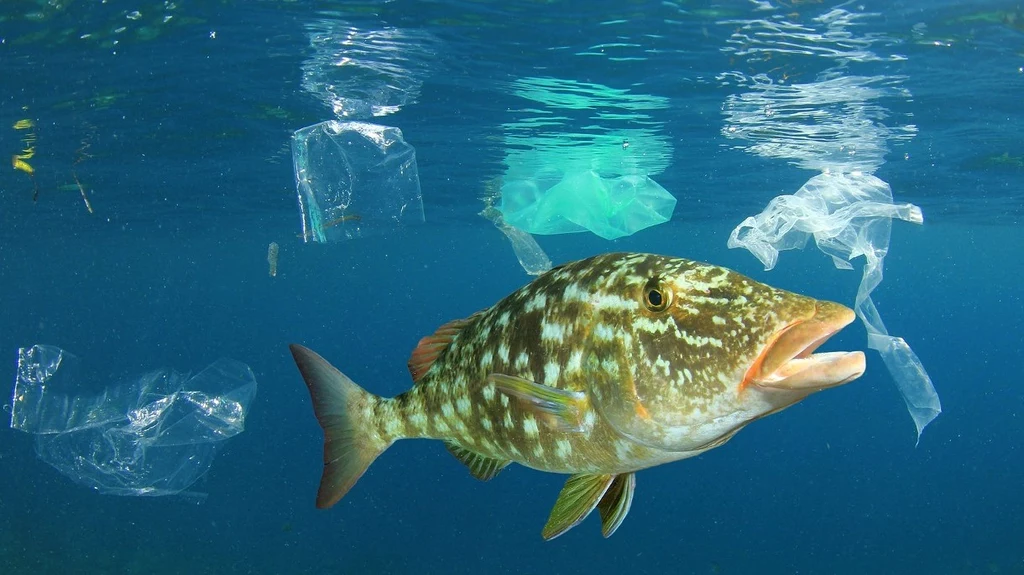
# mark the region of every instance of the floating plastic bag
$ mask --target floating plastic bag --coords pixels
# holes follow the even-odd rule
[[[331,120],[301,129],[294,133],[292,143],[293,161],[302,221],[302,236],[305,241],[321,242],[346,240],[384,232],[424,221],[422,198],[414,148],[405,141],[399,128],[359,122],[342,122]]]
[[[527,106],[508,110],[513,120],[503,124],[506,158],[498,207],[507,225],[532,234],[564,234],[590,231],[604,239],[616,239],[670,220],[677,200],[651,178],[663,172],[672,160],[672,143],[654,112],[670,108],[670,101],[666,98],[587,82],[545,77],[529,77],[514,80],[509,87],[513,95],[527,102]]]
[[[882,280],[883,261],[889,246],[892,219],[896,218],[920,224],[923,220],[921,209],[911,204],[893,204],[890,186],[873,175],[857,173],[847,174],[827,172],[811,178],[795,195],[775,197],[762,213],[745,219],[731,234],[727,244],[731,248],[745,248],[761,260],[767,271],[775,266],[780,250],[803,248],[812,236],[820,250],[831,256],[837,268],[853,269],[849,261],[858,256],[865,257],[864,274],[857,293],[855,308],[868,332],[868,346],[879,352],[902,394],[917,428],[918,438],[923,430],[941,411],[940,401],[929,377],[917,357],[903,339],[889,336],[869,295]]]
[[[106,494],[146,496],[170,495],[182,492],[208,471],[218,447],[227,439],[243,431],[245,415],[256,392],[256,380],[247,364],[222,358],[192,377],[167,370],[157,370],[120,385],[110,386],[98,395],[80,394],[81,380],[76,376],[78,358],[54,346],[38,345],[20,349],[11,412],[11,428],[36,435],[36,450],[39,457],[76,482]]]
[[[545,235],[583,232],[588,230],[605,239],[611,240],[630,235],[642,229],[668,221],[671,217],[676,203],[675,197],[647,176],[631,175],[605,178],[592,171],[567,172],[557,184],[545,189],[534,180],[518,180],[507,183],[501,187],[501,211],[506,223],[530,233]]]
[[[774,198],[762,213],[745,219],[731,234],[727,244],[731,248],[743,247],[752,252],[770,271],[776,264],[779,250],[802,249],[812,236],[821,250],[833,257],[836,266],[843,269],[853,269],[847,260],[858,256],[871,254],[870,260],[883,258],[888,249],[892,217],[920,224],[923,220],[921,209],[911,204],[894,204],[889,185],[875,176],[867,174],[839,174],[826,172],[812,178],[793,195],[785,195]]]

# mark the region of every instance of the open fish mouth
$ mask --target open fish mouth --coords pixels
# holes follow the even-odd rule
[[[742,387],[749,385],[782,390],[812,392],[844,384],[861,376],[865,369],[865,357],[862,351],[813,353],[819,346],[854,320],[856,316],[852,310],[837,303],[821,301],[816,304],[815,314],[810,318],[794,321],[776,333],[773,339],[745,374]]]

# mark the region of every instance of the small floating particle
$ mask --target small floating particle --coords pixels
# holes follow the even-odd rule
[[[269,277],[276,277],[277,273],[279,247],[276,242],[271,242],[268,247],[267,256]]]

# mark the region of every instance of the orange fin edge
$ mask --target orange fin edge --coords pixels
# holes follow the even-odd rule
[[[468,317],[450,321],[442,325],[433,333],[420,339],[413,351],[408,361],[408,368],[414,382],[418,382],[432,366],[434,362],[451,343],[464,327],[473,321],[482,312],[478,312]]]

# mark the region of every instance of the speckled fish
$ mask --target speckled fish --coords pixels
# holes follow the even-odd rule
[[[347,493],[375,459],[398,438],[436,438],[479,479],[490,480],[512,461],[542,471],[570,475],[541,534],[550,540],[577,525],[597,507],[606,538],[616,530],[629,511],[638,470],[694,456],[725,443],[748,423],[791,406],[814,392],[852,381],[865,371],[863,352],[814,353],[820,344],[855,319],[850,308],[771,287],[722,267],[658,255],[617,252],[570,263],[549,271],[486,310],[446,324],[419,342],[408,364],[415,385],[395,398],[381,398],[364,390],[311,350],[295,344],[290,349],[312,396],[314,410],[325,434],[324,465],[316,506],[331,507]]]

